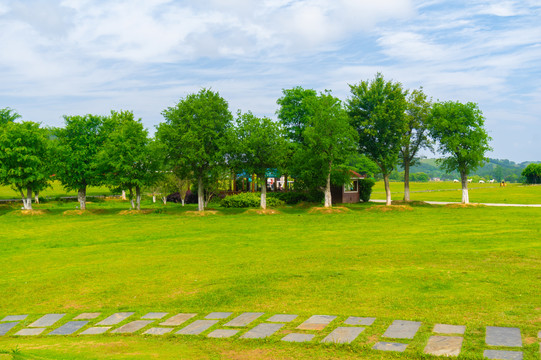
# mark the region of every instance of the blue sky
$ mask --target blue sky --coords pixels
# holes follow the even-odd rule
[[[249,110],[258,115],[275,118],[276,104],[282,89],[298,86],[320,90],[329,89],[344,101],[349,95],[349,85],[371,78],[378,72],[409,89],[421,87],[435,100],[454,100],[478,103],[486,118],[486,127],[493,139],[491,157],[516,161],[541,160],[541,2],[537,0],[468,1],[412,0],[252,0],[206,0],[190,1],[144,0],[105,1],[93,0],[0,0],[0,107],[12,107],[26,119],[52,126],[63,126],[62,116],[91,113],[107,114],[112,110],[133,110],[151,132],[163,119],[160,112],[188,94],[207,86],[217,91],[229,102],[232,112]]]

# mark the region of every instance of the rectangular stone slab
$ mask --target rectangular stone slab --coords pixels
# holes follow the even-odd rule
[[[522,360],[523,358],[523,353],[519,351],[512,351],[492,350],[485,350],[483,354],[484,357],[490,359],[511,360]]]
[[[239,332],[239,330],[229,329],[218,329],[208,334],[208,337],[213,338],[228,338],[232,336],[233,336]]]
[[[207,319],[225,319],[229,317],[234,313],[231,312],[214,312],[209,314],[204,318]]]
[[[200,334],[208,329],[217,323],[218,323],[218,320],[197,320],[192,323],[179,331],[175,333],[177,334],[186,335],[196,335]]]
[[[88,321],[70,321],[49,333],[48,335],[70,335],[81,329],[83,327],[88,324]]]
[[[94,319],[100,316],[102,314],[100,313],[82,313],[74,318],[72,319],[77,320],[87,320]]]
[[[282,314],[278,314],[276,315],[275,315],[266,320],[268,322],[276,322],[285,323],[293,321],[299,316],[297,315],[290,315]]]
[[[465,332],[465,328],[467,327],[460,325],[452,325],[440,324],[436,324],[433,330],[434,333],[447,334],[464,334]]]
[[[233,327],[243,327],[247,325],[264,314],[265,313],[261,313],[255,312],[257,313],[244,313],[238,316],[224,325],[224,326]]]
[[[462,337],[452,336],[433,336],[429,338],[427,345],[424,350],[424,353],[439,356],[458,356],[462,347],[463,339]]]
[[[275,323],[271,324],[263,323],[258,325],[244,334],[239,338],[248,339],[259,339],[269,337],[271,336],[282,327],[285,325],[283,324],[277,324]]]
[[[388,328],[382,337],[402,339],[413,339],[413,338],[417,332],[421,325],[421,322],[408,321],[400,320],[395,320]]]
[[[182,313],[174,316],[168,319],[164,322],[160,323],[160,325],[165,326],[178,326],[182,324],[188,320],[196,316],[198,314],[190,313],[192,314]]]
[[[15,335],[20,336],[34,336],[39,335],[46,329],[44,328],[33,328],[29,329],[23,329],[16,333],[15,334]]]
[[[111,333],[132,333],[137,331],[145,327],[153,322],[153,320],[137,320],[126,324],[115,330],[111,331]]]
[[[14,327],[19,323],[17,322],[11,322],[9,323],[4,323],[0,324],[0,336],[2,336],[6,334]]]
[[[26,319],[28,315],[10,315],[5,317],[1,320],[0,320],[1,322],[14,321],[21,321]]]
[[[169,313],[165,312],[150,312],[141,317],[141,319],[161,319],[167,315]]]
[[[97,325],[109,326],[110,325],[115,325],[125,320],[134,314],[134,312],[120,312],[112,315],[111,315],[105,319],[96,324]]]
[[[79,335],[97,335],[102,334],[108,331],[112,327],[91,327],[80,333]]]
[[[366,328],[360,327],[339,327],[334,330],[321,341],[324,343],[329,343],[327,342],[338,343],[350,343],[356,339]]]
[[[522,347],[522,341],[520,332],[520,328],[498,327],[487,326],[486,331],[486,344],[493,346],[518,347]]]
[[[314,334],[308,334],[294,333],[290,333],[280,340],[290,342],[308,342],[312,340],[315,336]]]
[[[29,327],[48,327],[53,325],[63,317],[66,315],[64,314],[49,314],[42,316],[42,317],[31,324],[27,326]]]
[[[154,327],[145,331],[143,334],[158,335],[163,335],[168,333],[172,331],[174,329],[172,328],[162,328]]]
[[[386,351],[392,351],[401,352],[405,351],[408,345],[408,344],[397,343],[383,342],[379,342],[374,345],[373,349],[375,350]]]
[[[313,316],[312,316],[297,327],[297,329],[304,330],[321,330],[323,329],[335,319],[336,319],[336,316],[324,315],[315,315]]]
[[[344,321],[344,324],[349,325],[360,325],[369,326],[373,324],[376,319],[377,318],[369,317],[354,317],[352,316],[350,317]]]

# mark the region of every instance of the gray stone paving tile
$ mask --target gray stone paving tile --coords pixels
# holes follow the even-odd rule
[[[385,342],[379,342],[374,345],[373,349],[375,350],[388,351],[392,351],[401,352],[405,351],[408,345],[408,344],[397,343]]]
[[[143,334],[158,335],[163,335],[168,333],[172,331],[174,329],[172,328],[164,328],[154,327],[145,331]]]
[[[278,314],[276,315],[275,315],[266,320],[268,322],[276,322],[285,323],[294,321],[298,316],[299,315],[290,315],[282,314]]]
[[[74,333],[82,328],[88,324],[88,321],[70,321],[49,333],[48,335],[70,335]]]
[[[194,313],[181,313],[176,315],[175,315],[168,319],[164,322],[160,323],[160,325],[165,326],[178,326],[182,324],[188,320],[198,315]]]
[[[63,317],[66,315],[64,314],[49,314],[42,316],[42,317],[31,324],[27,326],[29,327],[48,327],[53,325]]]
[[[461,325],[452,325],[440,324],[436,324],[433,329],[434,334],[435,333],[446,334],[464,334],[465,332],[466,327]]]
[[[336,316],[326,315],[315,315],[313,316],[312,316],[297,327],[297,329],[306,330],[321,330],[323,329],[335,319],[336,319]]]
[[[196,335],[200,334],[208,329],[218,323],[218,320],[197,320],[175,333],[177,334],[188,335]]]
[[[156,320],[161,319],[167,315],[169,313],[165,312],[151,312],[142,316],[141,319],[154,319]]]
[[[46,329],[44,328],[33,328],[29,329],[27,328],[28,329],[23,329],[14,334],[18,336],[34,336],[39,335]]]
[[[413,338],[417,332],[421,325],[421,322],[408,321],[400,320],[395,320],[388,328],[382,337],[401,339],[413,339]]]
[[[208,337],[215,338],[228,338],[232,336],[233,336],[239,332],[239,330],[229,329],[218,329],[208,334]]]
[[[522,341],[520,332],[520,328],[498,327],[486,326],[486,341],[487,345],[495,346],[516,347],[522,347]]]
[[[209,314],[204,318],[207,319],[225,319],[229,317],[234,313],[231,312],[214,312]]]
[[[429,338],[427,345],[424,350],[424,353],[439,356],[458,356],[460,353],[463,341],[463,337],[453,336],[433,336]]]
[[[265,314],[257,312],[253,313],[248,312],[240,315],[230,321],[223,326],[234,327],[243,327],[247,325],[256,319]]]
[[[334,330],[321,341],[324,343],[329,343],[327,342],[338,343],[350,343],[356,339],[366,328],[360,327],[339,327]]]
[[[484,357],[489,359],[510,360],[522,360],[523,358],[523,353],[519,351],[512,351],[492,350],[485,350],[483,354]]]
[[[248,339],[259,339],[269,337],[279,330],[285,324],[277,324],[275,323],[271,324],[263,323],[256,326],[252,329],[247,332],[239,338]]]
[[[108,330],[112,328],[110,326],[108,327],[92,327],[87,329],[79,334],[80,335],[97,335],[102,334],[108,331]]]
[[[343,324],[350,325],[360,325],[369,326],[373,324],[376,319],[377,318],[371,317],[355,317],[351,316],[343,322],[345,323]]]
[[[29,316],[27,315],[9,315],[0,320],[0,322],[5,322],[20,321],[24,320]]]
[[[82,313],[72,319],[75,320],[89,320],[94,319],[100,316],[102,314],[98,312],[94,312],[96,313]]]
[[[0,324],[0,336],[2,336],[6,334],[14,327],[19,323],[17,322],[10,322],[8,323],[4,323]]]
[[[155,321],[151,320],[137,320],[128,323],[115,330],[111,331],[111,333],[133,333],[139,330],[140,330]]]
[[[294,342],[308,342],[312,340],[315,336],[314,334],[308,334],[294,333],[290,333],[280,340],[283,340],[281,341]]]
[[[97,325],[109,326],[110,325],[115,325],[125,320],[134,314],[134,312],[120,312],[112,315],[111,315],[105,319],[96,324]]]

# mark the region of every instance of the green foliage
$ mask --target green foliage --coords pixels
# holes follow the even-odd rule
[[[530,163],[522,172],[522,177],[523,175],[526,179],[526,183],[531,184],[541,184],[541,164],[537,163]]]
[[[302,143],[304,130],[310,118],[313,114],[313,109],[310,105],[310,99],[314,100],[317,96],[316,90],[310,89],[304,89],[300,86],[290,89],[282,89],[283,96],[277,100],[277,104],[280,106],[277,112],[277,115],[283,126],[286,130],[286,135],[293,143]]]
[[[230,195],[221,200],[220,205],[226,208],[237,208],[256,207],[260,207],[260,197],[259,193],[254,193],[248,192],[234,195]],[[274,197],[267,197],[267,207],[276,207],[284,205],[284,201]]]
[[[416,157],[420,149],[427,148],[431,148],[431,144],[428,135],[428,123],[431,111],[431,102],[421,88],[412,91],[407,98],[407,103],[405,119],[405,132],[403,138],[403,142],[401,147],[399,163],[404,167],[415,164],[418,160]]]
[[[8,108],[4,108],[0,109],[0,126],[4,125],[10,122],[14,122],[16,119],[21,118],[21,115],[20,115],[12,109]]]
[[[371,199],[370,198],[372,192],[372,189],[375,184],[375,180],[374,180],[370,178],[365,178],[367,179],[359,179],[358,182],[359,189],[360,199],[363,202],[367,202]]]
[[[419,173],[411,173],[409,177],[409,178],[411,181],[420,182],[427,182],[431,179],[430,178],[427,174],[422,172],[417,172]]]

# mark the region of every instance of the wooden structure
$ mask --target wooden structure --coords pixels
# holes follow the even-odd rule
[[[337,204],[342,203],[356,203],[360,202],[360,197],[359,192],[358,181],[367,177],[366,175],[362,175],[354,171],[350,170],[350,182],[341,186],[337,186],[331,185],[331,190],[332,202]]]

